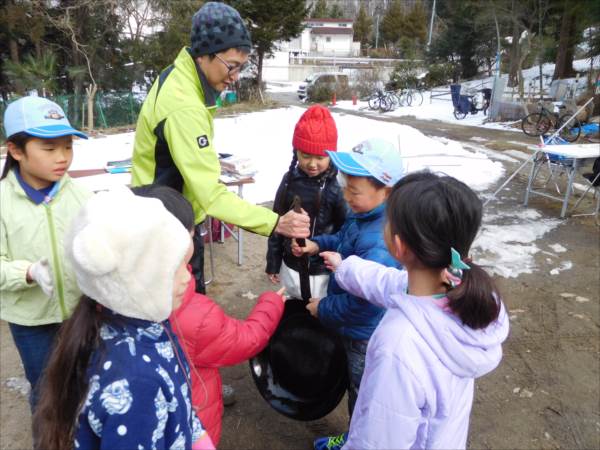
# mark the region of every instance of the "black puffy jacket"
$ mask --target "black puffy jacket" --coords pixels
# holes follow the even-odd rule
[[[343,196],[343,192],[336,179],[337,170],[331,167],[319,177],[309,177],[297,167],[291,172],[286,172],[278,188],[273,207],[274,211],[281,215],[292,209],[294,196],[299,195],[302,201],[302,207],[309,215],[311,219],[311,236],[336,233],[345,221],[347,206]],[[279,274],[282,259],[289,268],[298,271],[299,259],[291,254],[291,240],[273,232],[268,241],[266,274]],[[309,258],[309,275],[316,275],[329,273],[324,264],[323,260],[317,254]],[[320,191],[320,201],[317,199]]]

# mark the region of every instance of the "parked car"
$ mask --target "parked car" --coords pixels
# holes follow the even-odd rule
[[[324,73],[317,73],[309,75],[299,87],[297,92],[298,96],[301,100],[307,99],[311,100],[311,94],[316,90],[320,88],[326,88],[332,91],[338,92],[347,91],[349,86],[349,82],[348,75],[340,72],[328,72]]]

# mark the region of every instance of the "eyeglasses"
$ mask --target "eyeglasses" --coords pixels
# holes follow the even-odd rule
[[[218,54],[215,53],[214,56],[222,62],[228,70],[228,76],[233,76],[236,74],[240,73],[246,66],[246,64],[236,65],[232,65],[227,62],[221,58]]]

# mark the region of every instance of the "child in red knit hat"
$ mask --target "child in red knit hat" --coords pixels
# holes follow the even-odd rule
[[[335,122],[328,109],[320,105],[315,105],[307,109],[296,124],[292,142],[293,148],[293,157],[288,171],[283,177],[276,194],[273,210],[281,215],[293,208],[294,196],[300,196],[302,208],[308,213],[311,219],[311,238],[315,235],[336,233],[345,221],[347,207],[343,196],[343,192],[337,181],[337,169],[332,165],[326,151],[337,151],[337,130]],[[274,284],[281,283],[290,297],[301,298],[299,277],[300,259],[291,253],[291,240],[273,232],[268,242],[266,273]],[[310,285],[312,297],[320,298],[326,296],[329,273],[321,257],[314,255],[309,258]]]

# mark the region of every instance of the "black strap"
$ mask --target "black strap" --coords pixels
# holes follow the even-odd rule
[[[303,300],[308,301],[312,297],[311,292],[310,284],[309,265],[308,255],[305,253],[299,257],[300,261],[298,266],[299,270],[300,289],[302,298]],[[293,210],[297,213],[301,213],[301,198],[295,194],[293,202]],[[306,244],[304,238],[298,238],[297,242],[300,247],[304,247]]]

